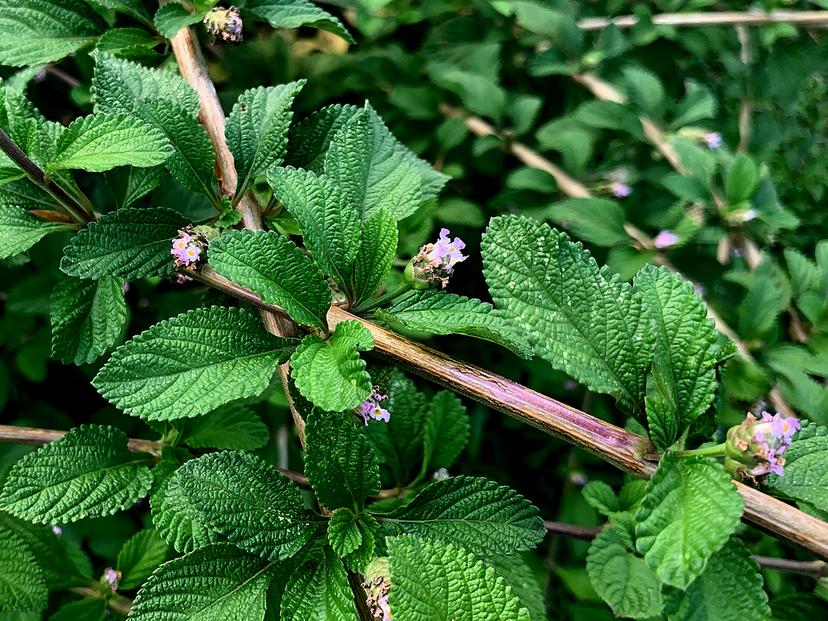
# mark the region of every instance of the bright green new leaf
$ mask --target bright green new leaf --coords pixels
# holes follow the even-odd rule
[[[48,593],[42,572],[33,555],[22,539],[12,532],[0,527],[0,562],[0,617],[15,619],[15,614],[26,615],[36,619],[47,605]]]
[[[129,507],[147,494],[153,481],[148,465],[151,460],[148,455],[134,453],[127,448],[127,435],[114,427],[94,425],[82,425],[71,430],[62,438],[46,445],[17,461],[10,471],[0,497],[0,508],[20,518],[39,523],[69,523],[83,518],[106,516]]]
[[[656,472],[648,483],[646,496],[636,514],[636,543],[638,551],[644,554],[646,561],[664,583],[681,589],[685,588],[701,574],[709,558],[723,546],[739,523],[744,504],[729,475],[719,463],[704,457],[680,457],[668,452],[662,459]]]
[[[118,341],[124,333],[128,316],[124,293],[124,280],[109,276],[104,276],[97,280],[65,279],[53,290],[51,302],[52,356],[66,363],[73,362],[78,365],[92,362]]]
[[[118,348],[93,380],[93,384],[103,397],[127,413],[148,420],[169,420],[199,416],[236,399],[258,395],[267,387],[278,364],[285,362],[294,345],[292,340],[275,337],[266,332],[257,316],[242,308],[203,307],[158,323]]]
[[[318,267],[291,241],[276,232],[231,231],[214,240],[210,246],[209,260],[211,265],[222,275],[235,282],[256,292],[264,302],[280,306],[297,322],[305,325],[326,327],[326,314],[331,302],[330,289]]]
[[[377,459],[355,414],[318,411],[313,411],[306,419],[306,449],[304,454],[305,472],[321,504],[331,510],[340,507],[361,511],[366,497],[380,492],[380,473]]]
[[[153,524],[165,541],[177,551],[183,553],[191,552],[197,549],[220,542],[222,538],[216,531],[208,527],[202,522],[196,509],[192,507],[177,480],[175,476],[170,476],[160,484],[151,496],[151,509]]]
[[[607,268],[599,268],[589,253],[563,233],[528,218],[499,217],[492,220],[483,238],[482,249],[485,276],[496,306],[515,319],[526,331],[534,350],[556,368],[563,370],[593,390],[613,394],[624,409],[643,415],[646,371],[652,359],[654,342],[648,314],[640,295]]]
[[[595,480],[591,480],[582,490],[582,494],[587,503],[600,514],[606,517],[610,517],[614,514],[622,510],[617,496],[611,487],[603,481]]]
[[[443,390],[435,394],[426,413],[423,440],[424,453],[423,458],[423,473],[451,467],[468,441],[470,430],[469,418],[465,408],[459,398],[451,392]]]
[[[759,179],[757,166],[748,155],[741,153],[734,158],[729,167],[725,181],[725,193],[728,201],[731,205],[735,205],[750,198],[756,188]]]
[[[78,233],[64,250],[64,256],[61,262],[61,270],[68,275],[80,278],[98,278],[108,276],[132,279],[156,275],[168,275],[173,273],[174,266],[171,254],[172,240],[187,223],[185,218],[173,210],[159,207],[149,209],[127,208],[107,214]]]
[[[202,548],[161,565],[152,575],[137,595],[129,615],[129,621],[185,621],[199,619],[220,619],[224,621],[261,621],[265,615],[267,587],[278,567],[275,563],[241,551],[230,544],[219,544]]]
[[[119,588],[130,589],[139,587],[153,572],[158,566],[167,560],[168,546],[155,529],[145,529],[137,533],[124,543],[117,557],[116,568],[123,574],[118,582]]]
[[[342,559],[348,570],[364,573],[366,568],[373,559],[376,548],[376,539],[380,530],[379,524],[375,518],[368,513],[362,513],[356,523],[359,531],[361,541],[358,547]]]
[[[533,548],[544,538],[545,530],[537,509],[525,498],[510,488],[481,477],[458,476],[431,483],[406,505],[388,514],[375,516],[389,535],[411,534],[424,539],[436,539],[457,544],[470,551],[481,555],[513,552]]]
[[[357,621],[357,615],[347,575],[341,560],[327,546],[322,550],[317,550],[311,553],[298,568],[293,571],[287,583],[281,604],[280,617],[282,621]]]
[[[391,271],[398,244],[398,230],[396,221],[391,213],[386,209],[381,209],[362,223],[360,243],[357,253],[358,259],[354,263],[352,282],[349,286],[353,296],[353,302],[355,306],[370,299],[385,281]]]
[[[208,414],[192,419],[188,419],[184,424],[182,435],[185,444],[193,448],[207,448],[249,450],[254,450],[263,447],[269,440],[269,430],[259,417],[250,407],[240,403],[230,403]]]
[[[389,538],[388,542],[392,588],[389,594],[389,604],[395,618],[408,621],[433,621],[437,619],[461,619],[465,621],[530,621],[530,615],[503,579],[496,572],[463,548],[447,543],[405,536]]]
[[[624,244],[628,244],[632,241],[624,228],[626,217],[624,211],[616,201],[598,198],[572,198],[547,208],[545,214],[557,224],[567,227],[575,237],[596,245],[609,247]]]
[[[308,26],[331,32],[341,37],[350,43],[355,42],[350,34],[337,18],[308,0],[243,0],[239,5],[245,10],[257,17],[267,21],[276,29],[291,29]]]
[[[357,407],[371,394],[372,388],[371,378],[366,369],[366,364],[357,352],[371,350],[374,345],[372,333],[356,321],[346,321],[339,324],[326,341],[313,334],[306,336],[291,357],[292,376],[301,394],[319,408],[332,412],[339,412]]]
[[[357,523],[354,513],[349,508],[341,508],[334,511],[328,523],[327,535],[329,543],[334,551],[339,557],[343,557],[355,551],[362,544],[362,533]]]
[[[415,292],[401,299],[388,308],[377,313],[380,318],[407,329],[441,335],[450,334],[462,334],[487,340],[511,349],[523,357],[528,359],[532,354],[531,347],[518,327],[503,313],[496,310],[489,304],[479,300],[437,290],[424,290]]]
[[[183,28],[199,22],[203,19],[204,14],[198,11],[194,12],[190,12],[182,4],[176,3],[169,3],[159,7],[154,16],[154,22],[159,32],[166,38],[171,39]]]
[[[70,227],[63,223],[42,221],[34,217],[25,208],[14,206],[0,206],[0,259],[5,259],[26,251],[48,234],[62,230],[66,230]],[[7,190],[9,186],[5,186],[1,193]]]
[[[190,504],[198,513],[201,521],[222,534],[239,548],[271,560],[287,559],[295,554],[319,532],[322,520],[305,510],[299,490],[287,477],[259,458],[249,453],[226,451],[208,454],[185,463],[175,474],[175,478]]]
[[[715,368],[718,356],[717,333],[712,321],[707,318],[706,304],[694,291],[692,284],[666,269],[647,266],[635,278],[634,287],[642,296],[651,317],[656,341],[655,355],[646,400],[646,406],[650,437],[658,450],[665,450],[678,438],[691,423],[709,408],[714,397],[717,383]]]
[[[802,428],[796,433],[791,447],[786,450],[785,455],[784,476],[771,475],[768,482],[772,488],[791,498],[806,502],[823,511],[828,511],[828,428],[806,421],[802,421]]]

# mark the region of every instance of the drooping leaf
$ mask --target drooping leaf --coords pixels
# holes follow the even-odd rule
[[[153,478],[148,467],[149,456],[131,452],[127,447],[128,436],[114,427],[94,425],[82,425],[71,430],[62,438],[46,445],[20,459],[11,469],[0,497],[0,508],[20,518],[39,523],[68,523],[84,518],[110,515],[133,504],[148,493]]]
[[[460,400],[452,392],[443,390],[437,393],[432,399],[426,414],[423,439],[424,454],[423,459],[423,471],[427,472],[442,468],[450,468],[468,442],[470,431],[470,424],[466,409]]]
[[[275,337],[265,331],[259,319],[249,311],[240,308],[207,307],[196,309],[155,325],[118,348],[94,379],[93,384],[103,397],[127,413],[148,420],[169,420],[199,416],[236,399],[258,395],[267,387],[278,364],[285,362],[293,346],[292,340]]]
[[[359,528],[354,514],[349,508],[340,508],[333,512],[328,523],[327,534],[328,541],[334,551],[340,557],[344,557],[356,550],[362,542],[362,533]]]
[[[784,476],[771,475],[768,480],[769,486],[785,495],[800,501],[806,502],[823,511],[828,511],[828,428],[806,421],[802,421],[802,427],[794,436],[792,446],[785,451]]]
[[[391,271],[398,244],[398,230],[396,221],[391,213],[385,209],[380,209],[361,224],[359,247],[357,252],[358,260],[354,261],[353,281],[350,285],[355,306],[371,298],[385,281]]]
[[[648,564],[665,584],[684,589],[701,574],[709,558],[723,546],[739,523],[744,504],[729,475],[719,463],[704,457],[679,457],[669,452],[662,459],[658,469],[648,483],[646,496],[636,514],[636,545]]]
[[[170,209],[160,208],[149,209],[127,208],[107,214],[75,235],[64,251],[64,256],[61,262],[61,270],[68,275],[80,278],[99,278],[106,276],[132,279],[155,275],[170,275],[175,268],[171,256],[172,240],[188,222],[178,213]]]
[[[322,327],[326,327],[326,314],[331,302],[331,292],[322,274],[313,262],[291,241],[276,232],[232,231],[221,236],[212,242],[210,248],[210,263],[220,274],[260,295],[263,301],[280,306],[298,323]]]
[[[555,367],[568,373],[591,389],[614,395],[624,409],[643,414],[646,370],[652,358],[654,339],[650,332],[649,317],[639,294],[606,268],[600,269],[589,253],[563,233],[527,218],[499,217],[492,220],[483,238],[482,250],[485,276],[496,306],[512,317],[524,328],[535,351]]]
[[[26,251],[48,234],[63,230],[68,230],[69,226],[63,223],[42,221],[33,216],[25,208],[14,206],[0,206],[0,259],[5,259]],[[9,186],[4,186],[2,193],[7,190]]]
[[[269,430],[256,413],[249,407],[240,403],[231,403],[203,416],[187,420],[182,431],[182,436],[186,444],[193,448],[206,448],[252,450],[263,447],[269,441]]]
[[[394,617],[411,621],[431,621],[437,619],[461,619],[469,621],[488,621],[494,619],[502,621],[530,621],[529,613],[501,577],[463,548],[447,543],[405,536],[389,538],[388,542],[392,588],[389,594],[389,604]]]
[[[327,546],[323,549],[312,552],[298,568],[293,571],[286,585],[280,612],[282,621],[357,621],[357,616],[347,575],[340,559]]]
[[[125,542],[118,554],[116,566],[123,576],[118,580],[119,588],[132,589],[141,585],[160,564],[167,560],[168,547],[166,543],[154,529],[145,529],[137,533]]]
[[[225,451],[205,455],[184,464],[175,474],[175,478],[190,504],[198,513],[201,521],[221,533],[239,548],[271,560],[287,559],[294,555],[320,530],[321,519],[305,511],[298,488],[284,475],[254,455],[241,452]]]
[[[151,511],[154,526],[167,543],[181,553],[187,553],[221,541],[221,537],[218,532],[208,527],[202,521],[196,509],[192,507],[174,475],[170,476],[160,484],[151,496]]]
[[[457,544],[472,552],[480,554],[510,553],[534,548],[544,537],[545,530],[537,509],[521,495],[509,488],[488,479],[478,477],[458,476],[431,483],[406,505],[388,514],[375,516],[389,535],[409,534],[428,539],[437,539]]]
[[[0,527],[0,539],[3,543],[0,547],[0,615],[13,619],[15,614],[28,614],[35,618],[46,608],[48,593],[42,572],[33,555],[22,539],[12,532]]]
[[[337,18],[308,0],[245,0],[241,6],[255,16],[265,20],[278,29],[291,29],[303,26],[308,26],[331,32],[341,37],[352,44],[354,39]]]

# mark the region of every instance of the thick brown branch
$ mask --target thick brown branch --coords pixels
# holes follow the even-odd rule
[[[759,26],[775,23],[785,23],[807,27],[828,27],[828,11],[750,11],[746,12],[667,13],[652,16],[652,22],[657,25],[664,25],[678,27],[728,26]],[[607,18],[603,17],[586,18],[579,21],[578,25],[581,30],[587,31],[603,29],[612,24],[620,28],[631,28],[639,22],[638,17],[630,15]]]

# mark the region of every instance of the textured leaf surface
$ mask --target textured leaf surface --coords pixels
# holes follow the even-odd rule
[[[532,621],[545,621],[549,618],[546,613],[546,605],[544,601],[543,587],[545,576],[530,566],[526,559],[530,553],[522,554],[496,555],[483,558],[484,563],[492,567],[497,575],[501,577],[518,598],[521,604],[529,611]]]
[[[125,542],[118,554],[116,568],[123,573],[118,586],[124,589],[132,589],[141,585],[153,572],[160,564],[167,560],[168,547],[166,543],[154,529],[145,529],[137,533]]]
[[[485,554],[507,553],[534,548],[544,538],[545,530],[537,509],[521,495],[509,488],[487,479],[478,477],[459,476],[432,483],[420,492],[411,502],[387,515],[375,515],[389,535],[408,534],[455,543],[474,553]]]
[[[372,349],[374,344],[371,333],[357,322],[349,320],[338,324],[329,338],[325,341],[312,334],[305,337],[291,358],[292,376],[301,394],[315,405],[327,411],[338,412],[357,407],[371,394],[372,386],[370,376],[366,370],[366,364],[358,352]]]
[[[292,126],[289,133],[289,144],[286,162],[292,166],[318,172],[322,172],[324,161],[324,156],[333,138],[349,119],[359,112],[361,108],[354,105],[348,105],[334,104],[323,108],[311,114]]]
[[[353,512],[349,509],[345,508],[341,508],[334,511],[328,523],[327,536],[329,542],[333,550],[339,557],[343,557],[351,553],[357,549],[362,542],[362,535]]]
[[[293,345],[291,340],[274,337],[265,331],[258,317],[241,308],[207,307],[193,310],[155,325],[118,348],[92,382],[102,396],[127,413],[148,420],[168,420],[198,416],[236,399],[258,395],[267,387],[277,366],[286,360]]]
[[[87,517],[107,516],[130,506],[148,493],[153,478],[148,467],[148,456],[134,453],[127,449],[127,435],[112,426],[83,425],[69,431],[64,437],[48,444],[20,459],[10,471],[0,498],[0,508],[20,518],[39,523],[68,523]]]
[[[466,621],[529,621],[529,614],[502,578],[467,551],[447,543],[417,539],[413,537],[395,537],[388,540],[392,588],[389,594],[389,602],[393,617],[408,621],[432,621],[438,619],[456,619]]]
[[[340,507],[346,507],[360,512],[367,496],[378,493],[380,489],[380,473],[377,459],[356,416],[351,413],[339,413],[314,411],[308,417],[306,423],[306,449],[304,454],[305,472],[321,504],[331,510]]]
[[[718,356],[717,333],[711,320],[707,319],[705,303],[693,291],[692,284],[666,269],[647,266],[636,276],[634,288],[641,293],[652,318],[656,342],[655,355],[646,404],[650,436],[658,450],[665,450],[678,438],[691,423],[709,408],[716,390],[715,364]]]
[[[702,574],[684,591],[668,587],[665,590],[665,610],[669,621],[767,621],[771,615],[767,596],[762,588],[763,580],[756,562],[751,559],[748,551],[738,539],[731,538],[708,562]]]
[[[326,11],[307,0],[247,0],[243,6],[254,15],[267,21],[276,29],[291,29],[303,26],[310,26],[331,32],[341,37],[347,41],[353,43],[352,37],[338,19]]]
[[[771,475],[768,482],[771,487],[794,499],[806,502],[823,511],[828,511],[828,428],[803,420],[802,427],[794,437],[794,443],[785,452],[784,476]]]
[[[625,533],[619,533],[619,526],[612,526],[602,531],[591,543],[587,559],[587,569],[593,588],[610,607],[617,617],[645,618],[658,617],[662,612],[661,584],[656,574],[643,559],[627,548],[628,538]]]
[[[478,300],[436,290],[424,290],[415,293],[399,301],[383,312],[382,317],[388,316],[405,328],[439,335],[452,334],[464,334],[493,342],[511,349],[525,358],[531,357],[531,347],[515,325],[489,304]]]
[[[29,214],[30,213],[21,207],[11,206],[0,206],[0,259],[4,259],[26,251],[33,246],[45,236],[51,233],[68,229],[67,225],[60,223],[42,221]],[[6,191],[5,185],[1,193]]]
[[[278,233],[270,232],[234,231],[225,234],[213,241],[210,247],[210,264],[220,273],[229,279],[258,293],[263,301],[280,306],[298,323],[322,327],[326,326],[326,314],[331,302],[330,290],[322,274],[313,262],[292,242]]]
[[[374,517],[367,513],[362,513],[356,523],[360,533],[361,541],[359,545],[354,551],[347,555],[342,559],[347,568],[360,573],[364,573],[366,568],[373,559],[376,548],[376,537],[380,530],[379,524]]]
[[[248,406],[238,403],[233,403],[221,407],[207,415],[186,421],[183,432],[184,442],[192,448],[206,448],[252,450],[263,447],[269,441],[269,430],[256,413]]]
[[[247,453],[228,451],[209,454],[188,462],[176,472],[175,477],[191,506],[195,508],[203,522],[221,533],[240,548],[271,560],[286,559],[298,552],[319,530],[321,520],[305,511],[299,491],[291,481],[259,458]]]
[[[439,391],[433,398],[426,414],[423,439],[424,456],[423,465],[425,472],[432,471],[442,467],[447,468],[451,467],[468,442],[470,431],[469,419],[465,408],[459,398],[449,391]]]
[[[663,457],[658,469],[648,483],[646,495],[636,515],[636,544],[649,566],[655,570],[662,582],[680,588],[685,588],[701,574],[708,559],[724,545],[739,523],[743,508],[743,502],[730,477],[719,463],[704,457],[679,457],[669,453]]]
[[[156,275],[167,275],[173,273],[174,267],[171,255],[172,240],[187,222],[178,212],[163,208],[142,209],[126,208],[108,214],[79,232],[65,249],[60,269],[70,276],[82,278],[97,278],[108,276],[132,279]]]
[[[128,316],[124,293],[124,280],[109,276],[103,276],[98,280],[64,279],[53,291],[51,300],[52,356],[66,363],[73,362],[78,365],[92,362],[118,341],[124,333]]]
[[[178,480],[173,476],[162,482],[153,494],[151,500],[151,508],[153,524],[164,540],[179,552],[186,553],[219,542],[222,538],[216,531],[210,528],[201,520],[197,511],[192,507],[178,482]]]
[[[239,181],[239,188],[245,188],[250,181],[261,175],[270,168],[282,162],[287,148],[288,131],[293,115],[291,108],[292,102],[305,83],[304,79],[286,84],[273,87],[261,87],[245,91],[241,94],[228,119],[225,131],[229,148],[233,154]]]
[[[34,65],[56,61],[92,43],[103,30],[105,25],[86,4],[78,0],[0,0],[0,31],[3,35],[0,39],[0,64],[15,66]]]
[[[256,556],[247,554],[228,544],[220,544],[200,549],[166,563],[156,570],[138,594],[128,617],[129,621],[179,621],[220,619],[224,621],[251,621],[263,619],[266,607],[266,592],[274,570],[274,564]]]
[[[14,619],[13,613],[26,613],[36,616],[47,606],[48,593],[42,573],[32,553],[21,538],[12,532],[0,527],[0,539],[3,543],[0,547],[0,615]]]
[[[589,253],[563,233],[528,218],[507,216],[493,219],[484,235],[482,247],[485,276],[496,306],[509,314],[526,330],[534,350],[556,368],[565,371],[594,391],[613,394],[624,409],[643,414],[646,371],[652,359],[653,343],[648,315],[640,297],[630,286],[606,268],[600,269]]]
[[[391,270],[396,253],[399,233],[396,221],[393,215],[387,209],[381,209],[362,223],[360,234],[359,248],[357,252],[358,258],[354,264],[353,281],[350,287],[355,305],[370,299],[385,281]]]
[[[165,37],[169,39],[173,38],[180,29],[199,22],[203,19],[203,13],[198,11],[191,13],[181,4],[171,3],[159,7],[154,16],[154,22],[159,32]]]
[[[357,615],[347,575],[341,561],[334,554],[328,547],[311,554],[291,575],[285,588],[280,612],[282,621],[357,621]]]
[[[152,125],[132,116],[96,114],[74,120],[61,134],[57,143],[57,151],[54,159],[50,164],[50,169],[79,169],[95,172],[105,171],[120,166],[148,167],[162,164],[173,154],[173,149],[164,135]]]

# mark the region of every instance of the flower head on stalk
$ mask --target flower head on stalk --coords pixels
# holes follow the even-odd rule
[[[122,573],[108,566],[101,577],[101,583],[109,586],[113,592],[118,590],[118,581],[122,578]]]
[[[705,143],[709,149],[714,150],[720,148],[723,144],[722,135],[718,132],[706,132],[703,137]]]
[[[214,232],[208,227],[188,225],[178,231],[178,235],[172,240],[171,254],[176,268],[187,271],[196,271],[205,260],[205,252],[209,244],[209,239],[214,236]],[[189,277],[179,274],[178,283],[188,281]]]
[[[632,188],[625,183],[621,182],[613,182],[610,187],[612,193],[614,197],[619,198],[625,198],[629,196],[632,192]]]
[[[391,588],[391,583],[389,577],[389,562],[387,556],[374,559],[364,571],[365,581],[361,584],[366,593],[366,603],[373,616],[373,621],[393,621],[393,616],[388,601],[388,594]]]
[[[208,32],[226,42],[235,43],[241,42],[243,37],[243,23],[241,18],[239,9],[234,6],[227,8],[220,6],[216,6],[204,16],[203,22]]]
[[[750,412],[741,424],[733,427],[728,431],[726,447],[728,458],[738,464],[735,469],[751,477],[759,477],[772,473],[783,476],[785,460],[782,454],[791,446],[793,435],[800,427],[799,421],[794,417],[783,417],[779,412],[773,415],[763,411],[760,420]]]
[[[356,412],[360,415],[366,426],[371,419],[389,423],[391,414],[387,409],[383,408],[381,404],[388,399],[387,395],[381,393],[378,386],[374,386],[371,396],[359,406],[356,408]]]
[[[654,247],[660,250],[674,246],[679,241],[679,237],[673,232],[669,230],[661,230],[653,240]]]
[[[437,286],[445,288],[456,264],[465,261],[468,257],[462,254],[465,244],[459,237],[449,238],[450,229],[442,228],[437,242],[424,245],[407,266],[405,273],[406,280],[416,289],[423,289]]]

